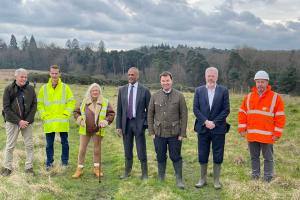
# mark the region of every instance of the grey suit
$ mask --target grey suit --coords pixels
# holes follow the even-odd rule
[[[133,160],[133,138],[135,137],[138,156],[140,161],[147,161],[146,149],[145,134],[145,130],[147,127],[147,116],[148,106],[150,99],[151,95],[149,89],[138,83],[136,98],[136,114],[135,118],[131,120],[127,118],[128,98],[128,84],[124,86],[120,87],[118,94],[117,114],[116,121],[116,129],[122,129],[123,136],[123,140],[125,155],[126,160]]]

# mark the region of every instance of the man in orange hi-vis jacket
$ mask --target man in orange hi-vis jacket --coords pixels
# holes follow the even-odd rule
[[[273,177],[273,145],[282,135],[285,122],[284,104],[280,96],[275,92],[271,90],[271,86],[269,84],[269,76],[267,72],[263,71],[258,71],[254,78],[256,85],[252,90],[252,92],[245,96],[244,100],[240,107],[238,115],[238,130],[240,135],[247,138],[250,153],[252,169],[252,179],[259,179],[260,175],[260,152],[261,150],[264,158],[264,181],[270,182]]]

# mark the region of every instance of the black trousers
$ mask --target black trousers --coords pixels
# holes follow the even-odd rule
[[[133,159],[133,155],[134,137],[135,139],[136,146],[138,157],[138,159],[142,162],[147,161],[146,147],[146,143],[145,134],[144,130],[140,131],[137,130],[137,126],[136,121],[135,119],[127,119],[127,124],[125,133],[123,136],[123,141],[124,147],[125,157],[127,160],[131,160]]]
[[[221,164],[223,161],[224,152],[225,138],[225,134],[214,134],[210,132],[206,132],[205,134],[197,134],[198,136],[198,159],[200,163],[200,164],[204,164],[208,163],[209,156],[210,150],[210,144],[212,144],[213,155],[213,159],[214,163],[219,164]]]
[[[169,149],[169,154],[170,158],[173,162],[177,162],[181,160],[182,160],[181,153],[181,151],[182,141],[178,140],[178,137],[169,137],[165,138],[163,137],[155,136],[154,140],[154,144],[156,153],[156,157],[158,162],[166,162],[167,157],[166,152],[167,154],[167,149]]]

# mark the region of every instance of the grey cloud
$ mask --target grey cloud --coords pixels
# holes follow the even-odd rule
[[[239,4],[254,3],[261,3],[268,4],[272,4],[278,1],[276,0],[232,0],[235,2]]]
[[[75,37],[86,42],[96,42],[100,40],[107,40],[107,44],[117,48],[121,47],[128,48],[137,47],[141,45],[167,42],[173,45],[180,44],[200,45],[204,44],[222,48],[231,48],[237,45],[245,44],[253,47],[265,49],[284,49],[295,48],[300,45],[298,37],[300,30],[299,22],[289,22],[286,24],[276,24],[271,26],[264,23],[263,20],[248,11],[240,12],[235,11],[233,4],[238,2],[247,4],[246,0],[232,1],[226,1],[221,5],[216,8],[215,12],[207,14],[202,11],[200,7],[195,6],[191,7],[184,0],[162,1],[155,2],[150,0],[137,0],[101,1],[95,0],[87,1],[73,0],[57,1],[53,0],[35,1],[27,1],[30,3],[24,5],[19,1],[12,1],[6,0],[2,2],[0,10],[0,24],[11,24],[11,26],[22,27],[18,29],[9,28],[13,34],[16,29],[20,35],[26,33],[31,33],[42,38],[48,38],[61,40]],[[262,0],[258,2],[268,3],[272,3],[276,0]],[[2,33],[6,30],[0,30]]]
[[[255,25],[259,25],[259,24],[263,23],[261,19],[252,14],[252,13],[246,11],[241,13],[240,14],[240,20],[245,22],[249,24]]]
[[[299,21],[288,22],[287,24],[287,28],[292,29],[294,31],[299,31],[300,33],[300,19],[297,20]]]
[[[109,23],[113,24],[114,20],[115,21],[127,20],[127,16],[119,9],[112,3],[109,4],[104,2],[95,1],[87,3],[81,3],[84,1],[41,1],[31,2],[23,5],[18,1],[9,1],[5,0],[3,5],[0,9],[0,21],[4,22],[8,22],[18,24],[23,24],[37,26],[46,26],[61,27],[72,28],[70,27],[81,29],[93,27],[95,24],[103,29],[114,30]]]
[[[194,9],[190,7],[183,1],[162,1],[157,4],[152,1],[147,0],[143,1],[143,6],[142,7],[140,1],[127,1],[127,5],[138,14],[136,15],[137,20],[141,22],[146,23],[152,26],[157,27],[168,29],[174,29],[172,30],[182,31],[186,29],[192,28],[193,24],[198,23],[198,20],[202,20],[206,18],[204,13],[202,11]]]

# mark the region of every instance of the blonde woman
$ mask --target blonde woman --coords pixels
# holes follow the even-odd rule
[[[83,173],[83,171],[85,156],[88,144],[92,137],[94,144],[94,154],[93,158],[94,164],[94,173],[97,177],[104,176],[100,165],[101,161],[101,142],[105,133],[106,127],[113,122],[115,113],[111,105],[107,99],[103,98],[101,88],[97,83],[94,83],[89,86],[84,99],[80,106],[74,110],[74,117],[79,125],[80,142],[78,160],[78,165],[76,170],[72,177],[75,178],[79,178]]]

